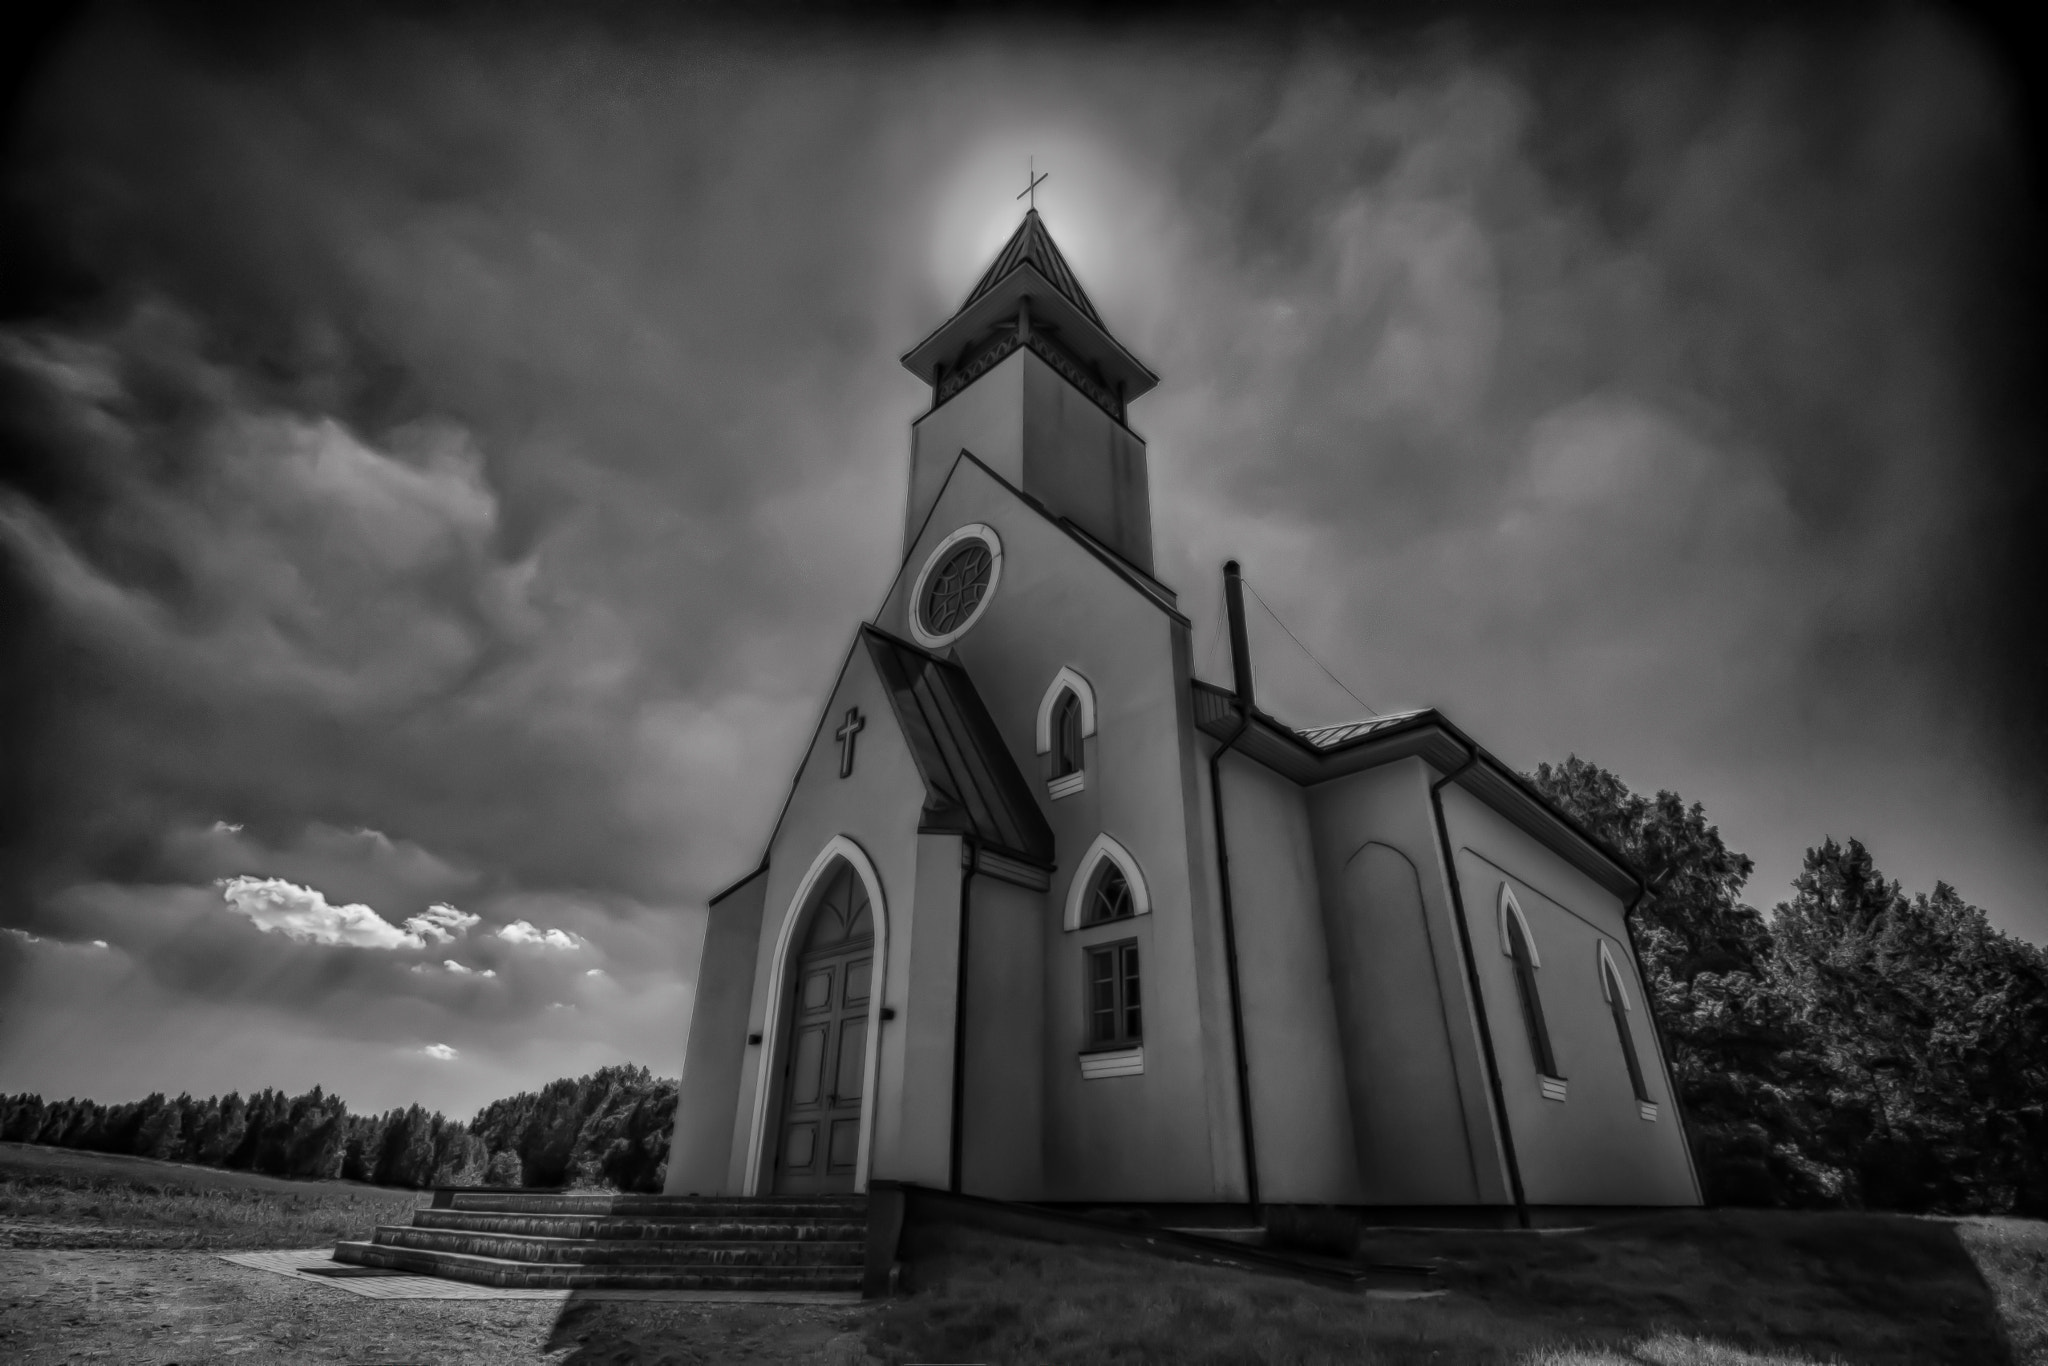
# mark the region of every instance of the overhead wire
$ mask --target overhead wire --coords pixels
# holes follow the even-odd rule
[[[1307,647],[1278,614],[1260,595],[1247,577],[1242,577],[1245,587],[1303,653],[1333,682],[1372,716],[1377,717],[1383,714],[1347,685]]]

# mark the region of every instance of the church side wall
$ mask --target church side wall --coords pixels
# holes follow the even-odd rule
[[[1221,768],[1246,1049],[1262,1200],[1273,1202],[1354,1204],[1363,1202],[1331,977],[1305,794],[1300,786],[1239,754],[1226,753]]]
[[[962,1144],[962,1188],[966,1193],[1000,1199],[1039,1199],[1043,1188],[1043,1111],[1044,997],[1041,920],[1045,910],[1045,895],[983,874],[974,875],[970,883],[968,1018]]]
[[[1023,364],[1023,489],[1084,528],[1150,574],[1153,568],[1147,465],[1143,441],[1068,383],[1035,354],[1019,353]]]
[[[738,1107],[742,1068],[746,1058],[752,968],[759,938],[767,876],[757,876],[710,910],[699,966],[664,1191],[668,1194],[734,1194],[737,1189],[729,1186],[734,1113]]]
[[[1389,1206],[1511,1203],[1512,1196],[1501,1152],[1428,792],[1435,771],[1411,757],[1310,788],[1309,807],[1345,1064],[1345,1088],[1354,1120],[1363,1203]]]
[[[1021,488],[1024,481],[1024,375],[1028,352],[1015,352],[943,405],[920,418],[912,427],[912,448],[904,551],[908,554],[963,448]],[[896,631],[908,639],[907,630]]]
[[[763,1045],[746,1047],[735,1111],[728,1188],[735,1191],[771,1189],[787,1020],[769,1030],[770,1013],[788,1002],[770,998],[785,922],[802,911],[795,902],[801,883],[831,839],[844,835],[860,848],[874,867],[883,899],[876,913],[887,917],[883,991],[875,1005],[896,1005],[899,1019],[907,1018],[908,959],[918,940],[919,881],[923,840],[915,834],[925,791],[866,650],[855,647],[813,739],[770,849],[758,935],[745,968],[749,999],[747,1031],[764,1035]],[[900,1140],[905,1051],[904,1031],[897,1022],[875,1022],[880,1072],[870,1102],[875,1108],[871,1131],[870,1174],[895,1176],[893,1144]],[[867,723],[857,737],[855,771],[849,779],[839,779],[839,743],[832,735],[845,710],[857,706]],[[902,1179],[929,1180],[923,1166]],[[758,1188],[750,1183],[750,1159],[760,1177]],[[753,1145],[757,1115],[761,1117],[759,1147]],[[951,996],[943,1007],[950,1028]],[[782,952],[785,959],[799,946],[793,942]]]
[[[1538,1205],[1693,1205],[1700,1201],[1623,918],[1623,902],[1455,784],[1444,792],[1444,805],[1490,1017],[1527,1200]],[[1503,883],[1511,886],[1534,939],[1540,964],[1535,975],[1556,1063],[1567,1081],[1564,1101],[1545,1098],[1499,925],[1499,894]],[[1622,974],[1631,1003],[1630,1026],[1657,1116],[1641,1119],[1600,978],[1599,947],[1603,939]]]

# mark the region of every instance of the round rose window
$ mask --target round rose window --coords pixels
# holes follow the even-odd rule
[[[954,532],[930,555],[918,580],[911,623],[915,637],[925,646],[943,645],[963,633],[977,619],[995,589],[1001,562],[1001,548],[992,530],[976,524]]]

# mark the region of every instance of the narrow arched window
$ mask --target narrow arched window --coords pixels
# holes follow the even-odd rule
[[[1081,772],[1083,765],[1083,721],[1081,700],[1075,692],[1068,690],[1061,695],[1054,712],[1053,758],[1053,778],[1061,778]]]
[[[1508,952],[1513,962],[1518,994],[1533,1056],[1538,1070],[1543,1076],[1554,1078],[1561,1076],[1556,1063],[1543,1011],[1535,974],[1536,966],[1531,945],[1521,916],[1517,907],[1514,913],[1504,916]]]
[[[1111,859],[1103,858],[1088,891],[1082,919],[1084,925],[1132,917],[1137,911],[1130,885],[1121,868]]]
[[[1634,1094],[1639,1104],[1651,1103],[1634,1039],[1628,1020],[1629,1006],[1626,994],[1615,966],[1602,947],[1601,967],[1605,992]]]

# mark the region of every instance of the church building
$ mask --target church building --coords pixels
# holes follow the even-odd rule
[[[1033,209],[956,313],[903,359],[931,389],[931,407],[913,424],[901,563],[878,615],[856,628],[757,868],[711,900],[665,1189],[703,1195],[859,1192],[876,1178],[1017,1201],[1195,1205],[1316,1203],[1408,1214],[1698,1204],[1701,1196],[1628,927],[1643,880],[1435,709],[1301,730],[1261,710],[1254,695],[1236,565],[1225,566],[1234,682],[1229,690],[1192,677],[1189,621],[1155,573],[1146,448],[1126,412],[1158,379],[1111,334]]]

